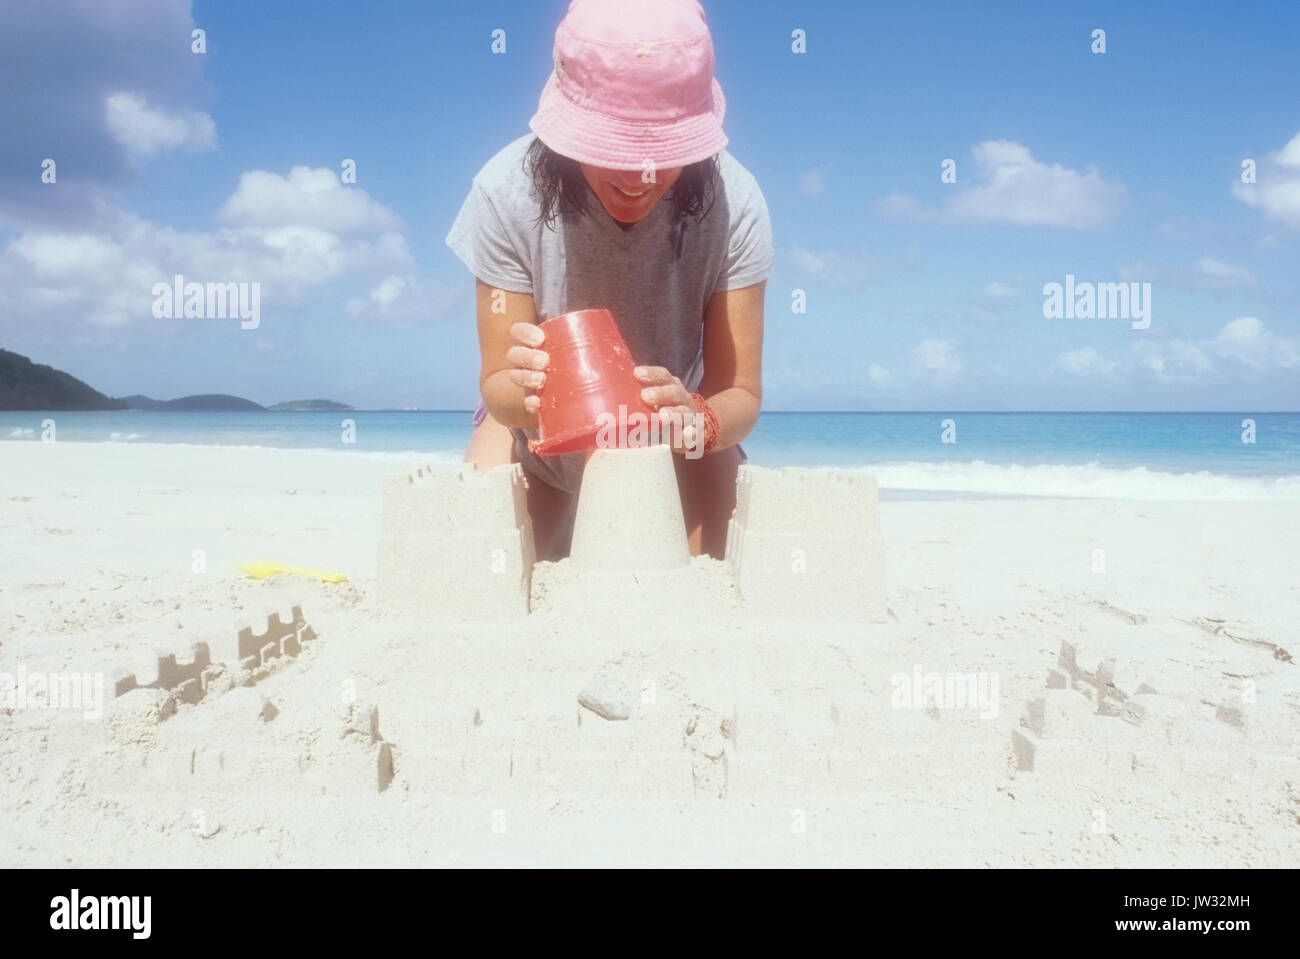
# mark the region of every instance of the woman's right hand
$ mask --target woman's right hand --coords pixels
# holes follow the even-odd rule
[[[512,325],[510,333],[515,345],[511,346],[507,352],[507,359],[510,365],[509,378],[516,385],[528,391],[524,399],[524,409],[530,413],[537,413],[540,407],[540,400],[535,391],[543,387],[546,379],[545,369],[549,363],[549,355],[540,349],[545,337],[539,326],[531,323],[520,322]]]

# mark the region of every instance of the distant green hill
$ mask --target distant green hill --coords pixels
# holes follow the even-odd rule
[[[270,411],[353,411],[354,407],[331,400],[321,399],[308,399],[282,402],[266,407]]]
[[[81,380],[47,365],[33,363],[29,358],[0,348],[0,410],[59,410],[68,411],[125,409],[126,404],[100,393]]]
[[[38,410],[67,411],[132,409],[149,411],[216,412],[264,411],[268,408],[244,398],[226,394],[197,394],[169,400],[159,400],[139,394],[116,398],[106,396],[75,377],[47,365],[35,364],[28,357],[0,348],[0,410]],[[268,409],[277,411],[352,411],[354,407],[326,399],[308,399],[278,403]]]
[[[187,412],[210,411],[232,412],[241,411],[264,411],[266,408],[252,401],[240,397],[223,394],[205,394],[193,395],[171,400],[158,400],[138,394],[120,398],[127,408],[152,411],[178,411]]]

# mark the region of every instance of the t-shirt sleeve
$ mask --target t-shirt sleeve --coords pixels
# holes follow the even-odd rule
[[[533,293],[533,284],[531,271],[512,240],[498,211],[480,182],[476,178],[446,238],[447,245],[466,265],[474,276],[491,286],[513,292]]]
[[[756,284],[768,278],[772,271],[774,259],[771,223],[766,202],[757,184],[751,180],[750,186],[739,203],[732,208],[728,248],[721,273],[714,292],[739,289]]]

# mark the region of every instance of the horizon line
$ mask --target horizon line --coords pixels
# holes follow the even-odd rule
[[[940,408],[936,409],[874,409],[870,410],[848,409],[764,409],[759,413],[790,415],[840,415],[957,414],[1008,415],[1033,414],[1067,415],[1090,414],[1105,415],[1128,414],[1161,415],[1198,414],[1240,415],[1247,412],[1253,415],[1298,414],[1300,409],[1284,410],[1252,410],[1245,408],[1234,410],[1202,410],[1198,409],[1168,410],[1141,409],[1107,410],[1074,409],[1066,410],[1021,409],[1007,410]],[[150,410],[131,408],[116,410],[0,410],[0,412],[100,412],[236,413],[240,412],[323,413],[358,412],[432,413],[473,414],[474,408],[410,408],[388,407],[352,407],[336,410],[272,410],[268,405],[259,410]]]

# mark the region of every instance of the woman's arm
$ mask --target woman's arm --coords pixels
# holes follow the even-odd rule
[[[714,294],[707,303],[703,327],[704,376],[699,388],[718,418],[720,437],[714,449],[726,448],[745,440],[758,420],[761,403],[761,363],[765,282],[748,287]],[[538,399],[532,392],[544,385],[548,356],[537,348],[543,340],[532,295],[499,290],[477,280],[477,318],[481,356],[480,390],[488,411],[503,426],[536,430]],[[657,407],[689,403],[679,380],[657,367],[643,369],[642,381],[652,385],[642,395]]]
[[[765,281],[748,287],[713,294],[706,308],[703,335],[703,353],[704,373],[699,391],[713,409],[718,419],[721,435],[714,449],[726,448],[744,440],[757,423],[761,404],[761,366]]]
[[[717,416],[720,435],[712,450],[722,449],[739,443],[750,433],[757,421],[761,403],[761,366],[764,282],[746,288],[714,294],[707,305],[703,327],[703,355],[704,373],[699,391]],[[667,425],[679,417],[689,417],[698,412],[693,399],[679,378],[663,367],[637,367],[633,373],[644,386],[642,398],[657,409]],[[673,443],[678,452],[687,452],[696,446],[695,425],[688,425],[673,435]]]
[[[538,399],[525,391],[538,389],[545,381],[544,369],[548,361],[545,352],[531,348],[540,343],[544,336],[536,325],[537,317],[533,295],[500,290],[478,280],[476,284],[476,312],[481,358],[480,391],[487,410],[496,421],[507,427],[536,430]]]

